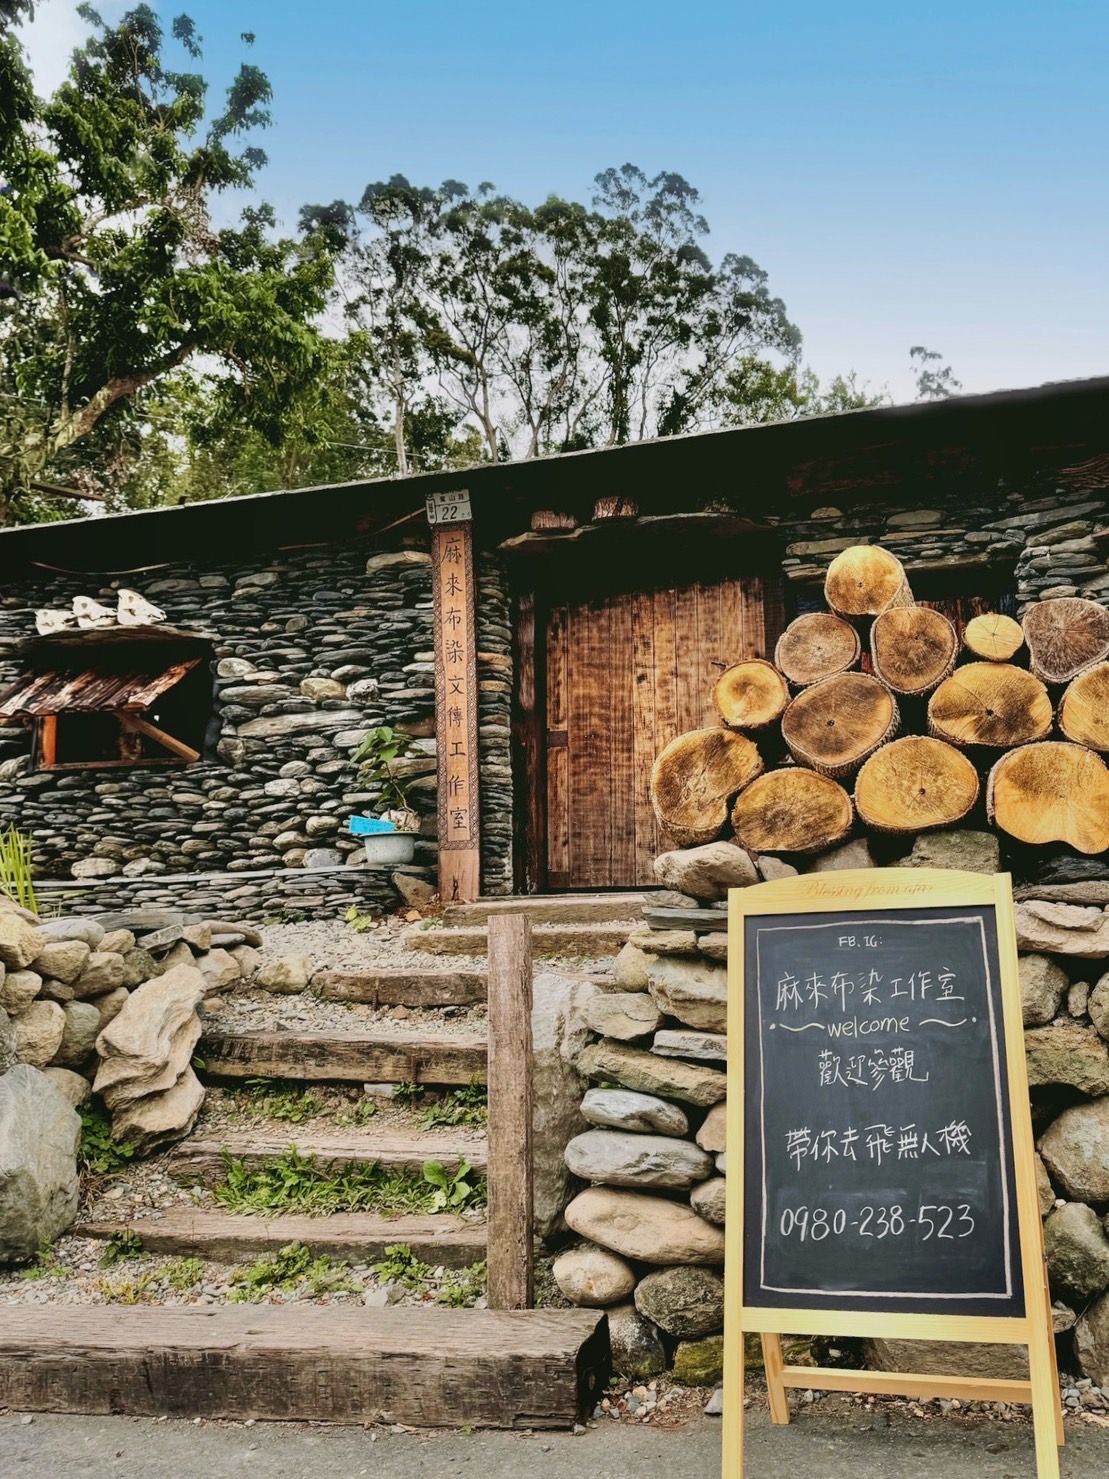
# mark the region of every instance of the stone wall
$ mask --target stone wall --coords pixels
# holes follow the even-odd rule
[[[730,842],[664,854],[658,861],[659,880],[680,891],[682,905],[702,909],[706,929],[637,930],[617,959],[613,991],[596,991],[581,1010],[593,1036],[577,1055],[578,1072],[594,1083],[581,1102],[588,1129],[571,1139],[565,1156],[567,1168],[587,1186],[566,1207],[565,1220],[580,1241],[555,1260],[554,1276],[563,1293],[576,1304],[611,1307],[619,1370],[628,1377],[652,1374],[672,1363],[678,1376],[698,1385],[719,1381],[722,1352],[724,1195],[726,1183],[726,934],[719,929],[727,890],[797,871],[777,858],[753,858]],[[1109,946],[1109,881],[1021,888],[1016,910],[1024,1020],[1041,1208],[1062,1368],[1109,1389]],[[958,867],[993,873],[999,866],[997,839],[989,833],[953,832],[906,840],[899,866]],[[1021,1375],[1017,1352],[967,1351],[968,1370],[1000,1376]],[[806,863],[809,869],[870,866],[867,844],[860,839]],[[912,1344],[870,1353],[890,1369],[924,1369]]]
[[[0,612],[0,687],[18,678],[22,664],[10,645],[34,634],[35,608],[66,608],[77,594],[114,604],[116,589],[127,585],[161,607],[170,623],[207,637],[213,648],[213,720],[204,759],[182,767],[31,772],[29,730],[0,728],[0,825],[14,823],[34,837],[36,875],[106,881],[96,905],[133,898],[129,881],[205,875],[205,894],[234,892],[235,874],[297,873],[346,865],[359,866],[358,885],[257,884],[267,899],[337,895],[390,904],[397,898],[389,872],[364,869],[361,844],[346,833],[347,816],[373,810],[378,793],[360,783],[349,756],[368,728],[397,726],[412,735],[411,751],[396,767],[411,783],[411,799],[422,820],[414,871],[433,878],[436,861],[436,759],[430,558],[421,546],[385,550],[355,543],[344,549],[310,548],[247,561],[170,565],[117,577],[55,574],[3,588]],[[486,892],[506,892],[511,879],[511,821],[508,753],[511,693],[511,642],[504,575],[494,561],[480,560],[478,569],[483,801],[487,818],[482,848]],[[162,887],[152,885],[146,899],[162,901]]]

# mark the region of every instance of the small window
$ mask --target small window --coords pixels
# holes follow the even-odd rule
[[[28,651],[33,664],[20,681],[0,697],[0,723],[27,722],[33,729],[32,759],[35,769],[68,769],[181,765],[200,760],[212,707],[209,644],[205,641],[85,641],[72,636],[62,641],[36,644]]]

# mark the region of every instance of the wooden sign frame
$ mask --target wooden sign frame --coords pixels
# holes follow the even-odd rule
[[[723,1479],[743,1479],[744,1335],[760,1334],[772,1422],[789,1423],[787,1389],[795,1387],[928,1398],[942,1396],[1032,1404],[1038,1479],[1059,1479],[1058,1448],[1064,1441],[1052,1322],[1035,1167],[1010,877],[929,869],[885,869],[811,874],[729,891],[728,1074],[727,1150]],[[759,915],[992,906],[997,924],[1002,1012],[1015,1189],[1025,1313],[1023,1318],[802,1308],[747,1308],[744,1298],[745,1005],[745,922]],[[1009,1380],[785,1366],[780,1336],[787,1332],[829,1336],[977,1342],[1024,1345],[1028,1350],[1029,1380]]]
[[[439,895],[444,905],[478,899],[481,883],[480,836],[479,699],[476,642],[476,600],[472,523],[453,519],[433,525],[431,538],[434,621],[436,739],[438,763],[438,801]]]

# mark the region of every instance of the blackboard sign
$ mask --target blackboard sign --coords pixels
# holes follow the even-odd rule
[[[1033,1152],[1010,878],[922,869],[874,870],[796,876],[732,892],[729,897],[727,1167],[723,1479],[743,1479],[744,1335],[760,1334],[772,1422],[788,1423],[791,1387],[1032,1403],[1039,1479],[1056,1479],[1063,1433]],[[789,1366],[782,1357],[781,1333],[1022,1344],[1028,1350],[1029,1378],[1018,1380]]]
[[[850,909],[818,916],[757,915],[745,919],[746,1031],[744,1089],[749,1140],[745,1168],[748,1229],[744,1303],[798,1308],[812,1301],[841,1308],[1019,1316],[1025,1312],[1015,1200],[996,918],[992,905],[969,908]]]

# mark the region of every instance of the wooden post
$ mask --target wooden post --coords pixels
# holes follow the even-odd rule
[[[533,1299],[532,1029],[532,974],[530,924],[525,917],[492,916],[488,926],[488,1304],[492,1310],[530,1309]]]
[[[478,729],[478,693],[472,525],[469,520],[469,498],[464,494],[428,498],[428,511],[432,524],[432,557],[438,782],[439,895],[444,904],[473,900],[480,895],[480,819]]]

